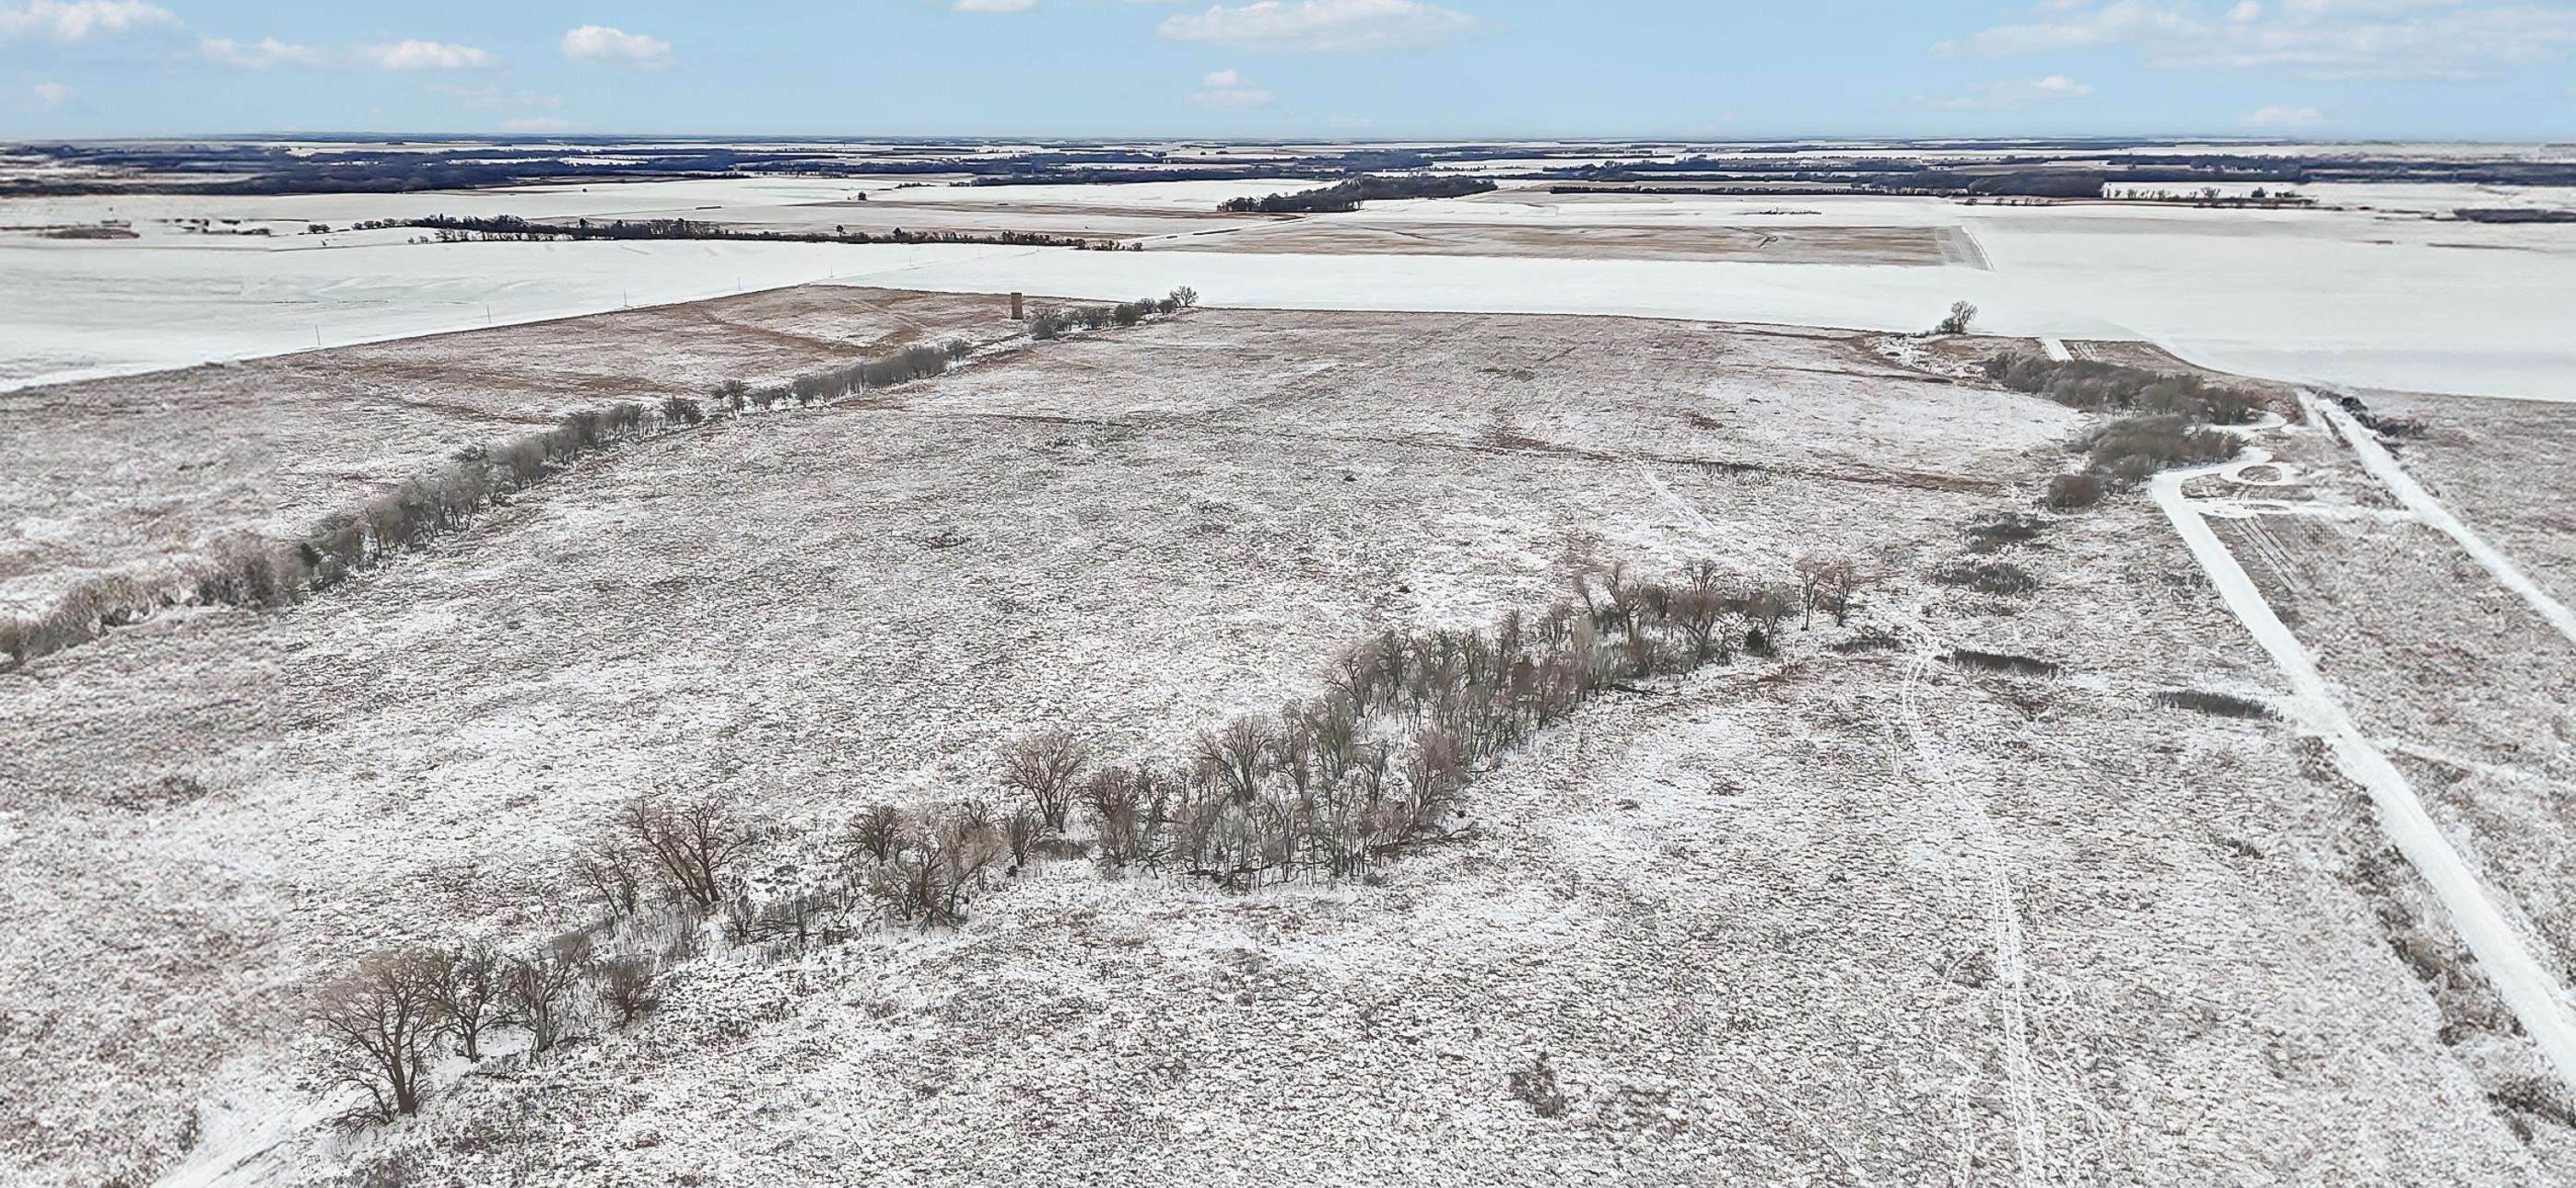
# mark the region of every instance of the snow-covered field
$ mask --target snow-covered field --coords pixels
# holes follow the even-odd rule
[[[374,244],[298,250],[266,250],[255,247],[176,247],[20,242],[0,244],[0,388],[130,373],[698,299],[860,275],[896,277],[929,263],[956,265],[985,254],[1023,255],[1026,250],[965,246],[763,244],[742,242]]]
[[[2576,307],[2576,230],[2553,226],[2480,226],[2361,211],[2227,211],[2120,206],[2014,207],[1902,198],[1556,198],[1527,189],[1463,201],[1372,203],[1367,220],[1630,226],[1959,226],[1976,239],[1990,268],[1635,260],[1190,253],[1187,235],[1156,240],[1144,254],[960,247],[866,247],[721,243],[419,245],[328,236],[175,247],[165,238],[113,244],[0,239],[0,384],[14,386],[609,309],[828,279],[894,287],[1125,298],[1188,283],[1214,304],[1246,307],[1621,314],[1904,330],[1926,327],[1954,299],[1979,304],[1982,330],[2007,334],[2152,341],[2210,367],[2302,382],[2576,400],[2576,344],[2564,311]],[[562,215],[832,200],[850,183],[725,182],[654,185],[603,204],[598,193],[478,194],[476,212]],[[1199,209],[1263,183],[1184,182],[1126,186],[940,187],[903,192],[941,203]],[[270,212],[389,213],[428,199],[371,197],[342,206],[281,198]],[[174,212],[202,199],[120,199]],[[355,246],[293,250],[316,238]]]
[[[2044,518],[2039,539],[1987,557],[2027,567],[2037,589],[2000,596],[1929,578],[1967,555],[1961,529],[2028,500],[2088,418],[2049,402],[1891,363],[1857,335],[1663,321],[1202,311],[1125,330],[1002,348],[938,379],[836,406],[750,417],[585,463],[460,536],[289,611],[171,613],[1,679],[0,822],[20,933],[0,954],[15,1042],[0,1049],[0,1180],[72,1184],[182,1172],[193,1182],[839,1183],[1251,1182],[1458,1183],[2549,1183],[2576,1162],[2576,1130],[2497,1099],[2544,1068],[2474,975],[2435,985],[2414,959],[2465,961],[2409,876],[2367,877],[2387,845],[2356,795],[2305,766],[2294,726],[2160,704],[2177,687],[2281,698],[2285,684],[2206,590],[2174,581],[2191,557],[2143,506]],[[302,1070],[297,1012],[318,980],[375,948],[480,936],[519,946],[589,918],[564,858],[625,797],[665,779],[724,789],[788,836],[758,864],[807,862],[862,806],[997,793],[989,758],[1006,738],[1073,722],[1121,758],[1170,752],[1207,722],[1317,692],[1337,650],[1383,625],[1463,626],[1565,596],[1572,574],[1620,560],[1651,571],[1704,555],[1749,578],[1817,551],[1866,559],[1877,578],[1852,626],[1789,623],[1786,653],[1596,701],[1475,787],[1472,839],[1397,864],[1380,883],[1229,894],[1045,859],[978,899],[962,929],[879,929],[803,951],[723,943],[666,971],[660,1010],[538,1057],[510,1036],[403,1125],[335,1132]],[[520,329],[244,367],[495,369],[545,336]],[[721,311],[755,328],[809,338],[818,312],[778,297]],[[2020,676],[1931,659],[1950,646],[2045,657],[2062,676]],[[2392,687],[2364,649],[2334,649],[2331,679]],[[700,363],[644,350],[639,379],[685,384]],[[114,432],[64,403],[29,414],[60,432]],[[1542,1059],[1561,1082],[1553,1107],[1514,1092]],[[2516,865],[2509,891],[2536,905],[2557,877]],[[1913,344],[1926,367],[2006,343]],[[2429,740],[2515,763],[2487,738]]]
[[[0,199],[0,229],[126,222],[141,234],[176,234],[160,224],[167,219],[202,218],[296,230],[314,222],[343,227],[349,223],[449,215],[461,217],[614,218],[646,212],[716,206],[835,202],[909,183],[931,183],[922,192],[945,192],[942,176],[851,179],[730,178],[386,193],[246,195],[107,194]]]

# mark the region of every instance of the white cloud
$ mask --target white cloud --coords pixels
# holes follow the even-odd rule
[[[668,41],[645,35],[628,33],[616,28],[592,24],[568,30],[559,41],[559,53],[565,60],[576,63],[658,69],[672,62],[672,45]]]
[[[1037,0],[954,0],[952,10],[960,12],[1014,13],[1028,11],[1036,7]]]
[[[0,7],[0,41],[38,41],[67,46],[88,44],[145,34],[169,34],[184,29],[184,23],[171,11],[140,0],[26,0]]]
[[[318,66],[326,63],[330,57],[326,52],[312,47],[285,43],[269,37],[250,43],[238,42],[228,38],[206,38],[198,43],[198,55],[208,62],[237,69],[267,69],[280,66]]]
[[[1276,97],[1269,91],[1258,86],[1234,69],[1223,69],[1207,73],[1201,80],[1202,89],[1189,96],[1188,101],[1192,106],[1211,109],[1248,109],[1270,106]]]
[[[2328,123],[2328,117],[2315,106],[2288,107],[2275,105],[2262,108],[2239,117],[2236,123],[2247,128],[2266,129],[2295,129],[2316,127]]]
[[[2082,99],[2094,94],[2094,88],[2062,74],[2031,81],[2001,81],[1972,85],[1953,95],[1914,99],[1913,106],[1944,110],[2017,110],[2036,103]]]
[[[2556,60],[2576,39],[2576,10],[2560,4],[2475,4],[2460,0],[2285,0],[2268,6],[2257,0],[2241,0],[2212,20],[2198,4],[2159,0],[2057,0],[2034,9],[2031,19],[1996,26],[1932,46],[1933,55],[1994,57],[2128,46],[2151,68],[2267,71],[2314,79],[2467,79],[2491,76],[2506,67]]]
[[[497,57],[479,48],[414,39],[391,44],[363,46],[356,51],[357,61],[380,69],[397,70],[449,70],[488,69],[500,65]]]
[[[1266,51],[1332,52],[1425,48],[1476,29],[1480,22],[1471,15],[1418,0],[1258,0],[1238,6],[1213,5],[1201,14],[1171,16],[1159,26],[1159,35],[1168,39],[1205,42]]]
[[[49,79],[36,82],[24,90],[0,88],[0,109],[14,109],[34,111],[85,114],[88,106],[80,101],[79,92],[68,84]]]

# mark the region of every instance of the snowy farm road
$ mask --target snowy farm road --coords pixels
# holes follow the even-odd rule
[[[2566,990],[2535,955],[2514,917],[2520,914],[2504,891],[2486,886],[2432,818],[2410,783],[2377,744],[2364,736],[2319,670],[2311,653],[2285,624],[2182,488],[2191,480],[2250,464],[2242,458],[2214,466],[2165,472],[2151,480],[2151,492],[2232,613],[2287,678],[2297,696],[2296,712],[2325,739],[2338,770],[2366,791],[2378,811],[2383,829],[2448,911],[2463,941],[2565,1086],[2576,1090],[2576,1020],[2570,1020]],[[2313,410],[2319,403],[2303,392],[2302,398]],[[2448,516],[2425,494],[2429,506]]]

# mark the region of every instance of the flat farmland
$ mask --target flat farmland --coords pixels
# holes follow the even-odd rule
[[[1620,260],[1706,260],[1931,267],[1947,265],[1985,268],[1983,255],[1964,228],[1927,226],[1845,227],[1735,227],[1704,225],[1562,225],[1499,222],[1367,221],[1362,218],[1325,217],[1196,234],[1177,244],[1191,251],[1259,253],[1484,256]]]
[[[1863,334],[1617,318],[1204,310],[1053,342],[1000,341],[949,375],[814,409],[753,415],[598,456],[422,552],[286,611],[173,614],[0,677],[0,828],[17,936],[0,954],[18,1045],[0,1046],[0,1179],[331,1179],[840,1182],[857,1166],[900,1182],[1058,1183],[1084,1167],[1154,1181],[1336,1169],[1348,1181],[2194,1182],[2234,1178],[2515,1182],[2568,1174],[2569,1134],[2546,1122],[2526,1141],[2492,1098],[2535,1063],[2507,1030],[2472,1027],[2392,949],[2385,920],[2402,909],[2443,942],[2403,871],[2386,878],[2367,808],[2281,720],[2215,717],[2162,703],[2176,689],[2274,697],[2276,680],[2152,510],[2133,501],[2042,523],[2005,554],[2034,584],[1999,594],[1936,579],[1978,523],[2027,508],[2092,419],[2048,402],[1894,364]],[[876,929],[794,954],[723,944],[669,974],[660,1010],[557,1051],[449,1068],[423,1118],[387,1131],[341,1134],[305,1078],[295,1019],[315,984],[373,950],[478,937],[518,947],[591,922],[570,857],[634,795],[717,789],[768,825],[756,870],[814,863],[862,808],[1000,795],[990,759],[1010,739],[1071,725],[1117,760],[1172,753],[1233,715],[1320,694],[1340,652],[1381,629],[1464,628],[1575,596],[1575,582],[1712,560],[1730,582],[1781,581],[1806,556],[1847,557],[1872,577],[1849,624],[1791,621],[1780,650],[1598,698],[1473,784],[1467,834],[1364,881],[1233,893],[1040,857],[981,895],[955,931]],[[775,375],[902,334],[994,334],[992,298],[784,296],[734,305],[658,384]],[[557,385],[616,372],[611,355],[512,383],[507,368],[593,330],[559,322],[504,356],[473,334],[407,343],[403,367],[495,368],[475,408],[540,414]],[[368,347],[279,361],[355,386],[392,364]]]
[[[722,378],[761,384],[925,341],[989,342],[1010,334],[1007,303],[998,297],[909,293],[818,285],[733,298],[0,393],[0,500],[16,528],[0,551],[0,608],[33,609],[77,578],[131,572],[158,581],[239,531],[293,538],[323,516],[434,467],[456,450],[539,430],[563,414],[625,401],[653,404],[672,394],[700,398]]]

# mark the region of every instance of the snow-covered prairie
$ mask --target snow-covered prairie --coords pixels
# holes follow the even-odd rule
[[[423,245],[333,237],[72,243],[0,237],[0,387],[311,348],[379,339],[831,279],[885,287],[1125,298],[1188,283],[1213,304],[1271,308],[1619,314],[1902,330],[1926,327],[1955,299],[1977,303],[1986,332],[2152,341],[2206,366],[2295,381],[2439,392],[2576,400],[2576,343],[2565,310],[2576,309],[2576,230],[2561,226],[2487,226],[2363,211],[2247,211],[2105,205],[2026,207],[1887,197],[1734,198],[1553,196],[1530,189],[1463,201],[1371,203],[1366,220],[1511,226],[1959,227],[1976,240],[1990,267],[1525,258],[1508,255],[1433,257],[1189,252],[1187,236],[1153,240],[1142,254],[980,247],[896,247],[723,243]],[[442,210],[547,214],[830,201],[855,187],[838,182],[674,183],[621,188],[614,204],[576,187],[476,195],[472,209],[441,195]],[[939,187],[906,192],[941,202],[1199,208],[1282,181],[1086,186]],[[232,200],[322,204],[292,210],[383,213],[386,198]]]

